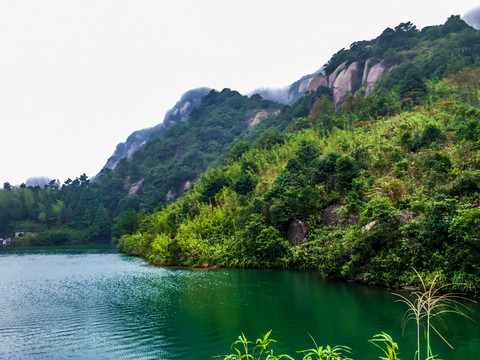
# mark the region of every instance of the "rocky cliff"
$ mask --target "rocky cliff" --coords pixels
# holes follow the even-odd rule
[[[281,103],[291,105],[299,98],[309,91],[315,91],[321,86],[327,87],[332,89],[335,108],[339,109],[345,98],[349,94],[354,92],[360,88],[360,84],[363,88],[363,95],[366,96],[373,91],[376,83],[381,76],[389,72],[392,69],[382,61],[376,62],[369,58],[365,63],[362,70],[362,64],[356,61],[349,64],[346,61],[341,64],[331,73],[326,75],[320,70],[315,74],[306,75],[291,85],[282,89],[264,88],[254,90],[251,94],[258,93],[265,99],[272,100]]]
[[[373,91],[376,83],[380,77],[390,71],[391,67],[387,66],[383,61],[375,62],[369,58],[365,63],[362,70],[360,62],[352,62],[348,67],[346,62],[340,64],[329,76],[320,73],[313,77],[308,86],[307,91],[315,91],[321,86],[331,88],[333,93],[333,100],[335,108],[339,109],[346,96],[358,90],[360,84],[363,88],[363,94],[366,96]]]
[[[174,107],[166,112],[163,123],[157,125],[153,127],[135,131],[126,139],[126,141],[118,144],[112,156],[107,161],[103,168],[108,168],[113,169],[122,158],[130,158],[133,154],[133,153],[146,144],[148,140],[159,138],[162,138],[164,133],[176,123],[187,119],[192,110],[199,106],[202,98],[210,92],[211,88],[199,88],[188,91],[184,94]]]

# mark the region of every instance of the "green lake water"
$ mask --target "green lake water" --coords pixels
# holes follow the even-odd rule
[[[287,353],[297,359],[303,358],[295,351],[312,347],[310,335],[320,344],[343,344],[355,350],[351,357],[355,359],[378,359],[380,354],[368,341],[374,334],[384,331],[392,335],[400,345],[401,360],[412,359],[415,346],[414,323],[410,324],[402,336],[401,322],[405,308],[389,291],[353,284],[326,280],[314,272],[271,270],[194,270],[158,268],[150,266],[140,259],[121,256],[111,247],[76,247],[23,248],[0,248],[0,359],[163,359],[202,360],[229,353],[231,344],[243,331],[252,341],[272,328],[272,337],[278,341],[275,347],[275,353]],[[447,318],[448,330],[443,331],[456,350],[451,350],[439,341],[434,341],[434,350],[444,360],[480,359],[480,306],[472,303],[470,315],[476,322],[458,317]]]

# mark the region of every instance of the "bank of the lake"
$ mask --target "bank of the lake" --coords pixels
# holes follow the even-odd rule
[[[108,359],[209,359],[216,355],[229,353],[231,344],[241,332],[253,339],[273,328],[272,337],[278,340],[275,351],[301,357],[294,351],[311,347],[310,333],[320,344],[344,344],[354,349],[353,359],[377,358],[379,354],[367,340],[380,331],[389,332],[399,343],[403,358],[412,358],[415,345],[413,323],[403,336],[400,324],[405,309],[390,292],[381,289],[323,279],[315,272],[276,270],[253,270],[225,269],[206,271],[152,267],[139,258],[126,257],[117,253],[112,246],[71,247],[1,248],[0,253],[0,358],[27,359],[101,358]],[[447,336],[455,347],[454,352],[438,342],[434,342],[434,350],[447,360],[475,358],[480,351],[480,306],[473,304],[471,314],[476,323],[458,317],[447,320],[449,327]]]

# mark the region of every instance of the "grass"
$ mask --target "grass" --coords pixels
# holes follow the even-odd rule
[[[400,294],[393,293],[400,298],[399,301],[407,305],[408,309],[403,319],[402,324],[404,330],[408,322],[414,320],[417,332],[417,348],[414,359],[421,360],[421,332],[423,328],[425,332],[425,360],[435,359],[437,356],[433,354],[431,346],[431,330],[439,336],[449,347],[453,349],[453,347],[439,331],[437,323],[445,327],[447,326],[441,315],[450,314],[456,314],[469,318],[466,314],[467,307],[458,300],[470,300],[458,293],[446,292],[448,288],[454,285],[462,285],[460,284],[446,284],[441,286],[437,286],[438,274],[428,285],[419,273],[414,269],[420,281],[421,287],[420,289],[412,293],[413,300]]]
[[[432,281],[427,283],[418,272],[414,269],[419,279],[420,288],[409,296],[393,293],[400,298],[396,301],[406,304],[408,308],[402,321],[403,330],[410,321],[415,321],[417,336],[417,349],[414,355],[414,360],[433,360],[438,358],[433,352],[431,345],[431,335],[432,331],[442,339],[449,347],[453,348],[439,330],[439,325],[447,327],[442,315],[455,314],[469,318],[466,313],[468,309],[460,300],[474,301],[454,292],[447,292],[448,288],[462,284],[452,284],[438,285],[439,276],[435,276]],[[224,360],[262,360],[262,356],[266,360],[273,360],[284,359],[295,360],[288,354],[275,355],[271,345],[277,341],[270,338],[272,329],[267,334],[257,339],[255,343],[248,341],[243,333],[232,345],[233,354],[218,356]],[[314,347],[310,349],[302,350],[296,352],[303,354],[302,360],[352,360],[345,354],[351,354],[351,348],[342,345],[332,346],[319,346],[311,335]],[[382,332],[373,336],[369,342],[382,351],[381,360],[399,360],[399,346],[388,333]],[[422,342],[422,329],[424,334]],[[422,348],[424,353],[422,358]]]

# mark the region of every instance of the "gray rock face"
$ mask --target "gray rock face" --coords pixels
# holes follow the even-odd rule
[[[307,229],[305,224],[302,221],[298,220],[293,220],[289,225],[287,229],[287,236],[288,240],[292,245],[296,245],[304,243],[307,241],[306,237],[307,233]]]
[[[354,81],[360,81],[360,75],[361,77],[362,85],[365,86],[365,96],[372,92],[378,80],[383,74],[388,73],[391,69],[382,61],[372,65],[372,60],[368,58],[362,70],[358,62],[354,62],[347,67],[345,62],[339,65],[332,73],[327,76],[320,73],[313,78],[308,86],[308,91],[313,91],[317,90],[319,86],[325,86],[331,88],[333,93],[333,99],[335,108],[338,110],[348,94],[352,93],[354,89]]]
[[[335,71],[331,73],[328,77],[328,87],[333,88],[334,84],[335,81],[337,77],[341,72],[343,70],[346,68],[346,62],[344,62],[337,67]]]
[[[212,89],[208,88],[199,88],[188,91],[182,95],[181,99],[176,103],[174,107],[166,112],[164,119],[163,124],[169,128],[179,121],[183,121],[187,120],[192,110],[199,106],[202,98],[208,94]]]
[[[142,190],[145,180],[146,179],[142,178],[130,186],[128,193],[128,195],[135,195],[133,194],[140,195],[142,192]]]
[[[149,139],[153,139],[162,136],[166,129],[163,123],[156,126],[140,130],[134,132],[128,137],[126,141],[118,144],[112,156],[108,159],[106,165],[105,163],[104,168],[108,168],[113,169],[123,157],[129,159],[133,154],[136,151],[144,145]]]
[[[191,188],[192,182],[188,180],[184,182],[176,189],[176,194],[175,194],[177,198],[181,196],[180,195],[187,191]]]
[[[126,141],[118,144],[112,156],[107,161],[103,168],[108,168],[113,169],[123,157],[128,159],[149,140],[163,137],[165,131],[169,129],[178,122],[187,120],[191,111],[200,105],[201,99],[212,90],[209,88],[199,88],[187,91],[175,105],[175,106],[166,113],[163,123],[157,125],[153,127],[135,131],[128,137]]]
[[[353,62],[348,68],[341,71],[335,79],[333,86],[333,98],[335,109],[339,109],[343,101],[348,94],[352,93],[353,86],[353,82],[358,76],[360,72],[360,67],[358,62]]]
[[[365,68],[362,80],[362,84],[365,88],[365,96],[372,92],[379,78],[390,71],[390,67],[389,67],[382,61],[374,65],[369,69],[367,67],[367,63],[369,63],[368,59],[366,65],[365,63]]]
[[[307,90],[310,91],[315,91],[321,86],[328,87],[328,77],[320,73],[312,79],[312,80],[308,86]]]
[[[367,61],[365,63],[363,72],[362,81],[362,85],[365,85],[367,80],[368,72],[371,65],[371,59],[367,59]]]

